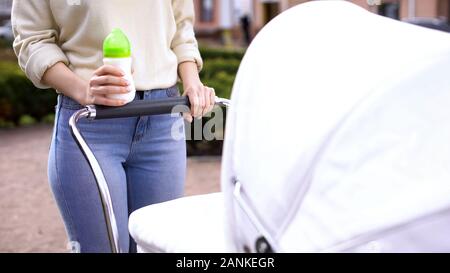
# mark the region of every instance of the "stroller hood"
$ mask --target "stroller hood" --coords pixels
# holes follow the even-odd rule
[[[292,8],[277,17],[261,30],[248,49],[242,62],[233,88],[232,103],[228,114],[222,172],[222,188],[225,194],[227,233],[231,248],[237,251],[283,251],[287,252],[308,251],[435,251],[450,250],[450,239],[439,235],[442,221],[450,222],[450,145],[450,34],[404,23],[376,15],[345,1],[313,1]],[[405,239],[406,234],[414,236],[412,240]]]

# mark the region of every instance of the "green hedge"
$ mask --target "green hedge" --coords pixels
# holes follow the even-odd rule
[[[231,59],[227,60],[220,58],[216,59],[206,60],[203,69],[200,74],[202,79],[203,83],[214,88],[218,96],[228,98],[230,97],[231,93],[232,86],[241,60]]]
[[[204,60],[221,58],[224,59],[235,59],[240,60],[243,58],[245,51],[243,50],[232,50],[228,49],[216,48],[201,47],[200,50],[201,55]]]
[[[0,62],[0,127],[13,127],[17,125],[28,125],[34,123],[33,121],[37,121],[48,122],[48,116],[52,114],[56,103],[56,93],[52,90],[38,90],[26,77],[15,62]]]

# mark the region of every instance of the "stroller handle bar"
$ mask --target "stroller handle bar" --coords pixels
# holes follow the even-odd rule
[[[92,150],[86,142],[82,134],[77,127],[77,123],[82,119],[106,119],[153,115],[185,112],[189,112],[190,105],[188,97],[183,96],[179,97],[144,101],[135,101],[121,107],[111,107],[90,105],[75,112],[71,117],[69,121],[69,126],[73,137],[87,161],[93,173],[98,190],[103,210],[108,237],[110,244],[111,252],[115,253],[124,251],[120,249],[118,229],[110,192],[102,169]],[[215,104],[228,107],[231,102],[227,99],[215,97]]]
[[[190,104],[188,97],[184,96],[179,97],[142,101],[135,101],[120,107],[98,106],[87,106],[87,111],[88,109],[90,119],[106,119],[130,117],[164,114],[172,113],[189,112]],[[229,106],[229,100],[217,97],[215,97],[216,105]]]

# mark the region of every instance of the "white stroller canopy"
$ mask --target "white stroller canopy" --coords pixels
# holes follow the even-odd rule
[[[228,115],[222,175],[222,187],[225,195],[227,214],[225,222],[232,249],[238,251],[267,249],[266,240],[273,250],[290,252],[305,251],[450,251],[450,238],[447,231],[450,217],[450,35],[378,16],[345,1],[313,1],[292,8],[271,21],[257,36],[248,50],[240,67],[233,90],[231,107]]]
[[[179,199],[143,208],[132,213],[128,227],[140,251],[191,252],[262,251],[272,250],[289,252],[308,251],[450,251],[450,237],[447,230],[450,224],[450,35],[378,16],[345,1],[313,1],[293,8],[277,17],[259,33],[245,55],[236,78],[228,117],[222,168],[222,194],[203,195]],[[225,198],[226,210],[220,205]]]

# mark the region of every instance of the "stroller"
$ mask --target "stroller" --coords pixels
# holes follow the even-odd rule
[[[129,221],[129,232],[137,243],[140,252],[450,252],[450,237],[447,232],[450,221],[450,34],[411,25],[376,15],[345,1],[314,1],[292,8],[274,19],[262,29],[246,52],[235,81],[227,120],[221,178],[222,192],[182,198],[142,208],[131,214]],[[104,202],[105,212],[113,251],[118,251],[115,223],[106,184],[98,164],[76,129],[76,120],[81,117],[108,118],[169,112],[174,105],[188,103],[184,97],[162,102],[146,102],[121,108],[101,109],[88,108],[73,118],[71,126],[95,173]]]

